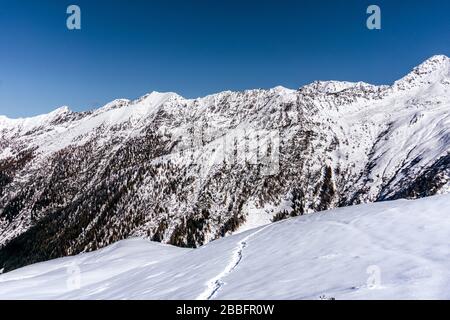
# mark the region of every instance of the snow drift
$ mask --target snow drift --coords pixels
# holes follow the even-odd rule
[[[450,195],[440,195],[416,200],[399,200],[360,205],[288,219],[214,241],[197,249],[186,249],[139,239],[123,240],[100,250],[32,265],[4,274],[0,276],[0,299],[317,299],[321,298],[356,299],[450,299],[450,247],[448,243],[450,232]]]

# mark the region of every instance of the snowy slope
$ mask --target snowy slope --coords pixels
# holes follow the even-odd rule
[[[0,298],[7,299],[230,299],[318,299],[322,297],[341,299],[450,299],[450,247],[447,242],[450,231],[450,195],[441,195],[415,200],[401,200],[361,205],[284,220],[215,241],[197,249],[184,249],[138,239],[124,240],[100,250],[28,266],[0,276]],[[74,274],[79,275],[79,287],[70,287]]]
[[[288,217],[356,204],[404,198],[413,199],[448,192],[450,183],[450,59],[440,54],[430,58],[392,85],[377,86],[361,82],[317,81],[296,90],[279,87],[267,90],[227,91],[196,99],[186,99],[174,93],[153,92],[133,101],[124,99],[116,100],[97,110],[78,113],[64,107],[42,116],[20,119],[0,118],[0,267],[9,270],[37,262],[98,249],[131,236],[139,237],[184,247],[197,247],[216,239]]]

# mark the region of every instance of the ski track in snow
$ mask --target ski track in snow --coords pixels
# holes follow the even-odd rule
[[[422,199],[407,201],[403,200],[354,206],[311,215],[305,215],[278,222],[212,242],[198,249],[183,249],[139,239],[129,239],[96,251],[35,264],[0,275],[0,299],[10,300],[15,299],[84,299],[88,300],[119,299],[167,299],[180,300],[203,299],[224,299],[228,300],[257,299],[317,299],[322,296],[345,300],[360,299],[449,299],[450,269],[448,238],[450,231],[450,195],[440,195]],[[79,266],[80,289],[68,288],[69,266]],[[370,266],[378,267],[378,288],[370,288],[368,280],[373,276],[368,270]]]
[[[265,226],[247,236],[240,241],[239,241],[237,246],[233,253],[232,259],[231,260],[224,269],[224,270],[215,277],[210,280],[207,284],[207,288],[195,299],[197,300],[210,300],[215,298],[217,294],[220,290],[226,283],[223,279],[235,270],[241,261],[243,257],[243,252],[247,245],[248,240],[269,227],[278,223],[272,223],[272,224]]]

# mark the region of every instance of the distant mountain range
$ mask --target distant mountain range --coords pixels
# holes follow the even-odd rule
[[[97,110],[86,112],[72,112],[65,106],[45,115],[22,119],[10,119],[0,115],[0,269],[7,271],[36,262],[98,249],[133,235],[185,247],[197,247],[218,238],[289,217],[350,205],[403,198],[411,199],[449,192],[450,185],[450,58],[440,55],[430,58],[390,86],[377,86],[360,82],[318,81],[295,90],[278,87],[269,90],[227,91],[197,99],[185,99],[174,93],[153,92],[134,101],[116,100]]]

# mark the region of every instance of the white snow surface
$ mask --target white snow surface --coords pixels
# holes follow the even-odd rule
[[[36,264],[0,275],[0,299],[318,299],[322,296],[343,299],[450,299],[450,247],[448,243],[450,232],[450,195],[439,195],[417,200],[402,200],[354,206],[293,218],[264,226],[214,241],[197,249],[184,249],[138,239],[123,240],[98,251]],[[67,285],[73,282],[74,277],[78,277],[80,288]]]

